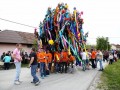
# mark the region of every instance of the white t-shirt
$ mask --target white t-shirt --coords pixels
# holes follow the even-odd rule
[[[91,56],[91,53],[89,52],[87,52],[86,59],[88,59],[89,60]]]
[[[82,60],[86,60],[87,58],[87,54],[84,52],[81,53],[82,59]]]
[[[114,54],[114,57],[117,58],[117,54]]]
[[[113,55],[109,55],[109,59],[113,59]]]
[[[96,55],[97,60],[98,59],[102,59],[101,60],[103,59],[103,55],[102,52],[98,52]]]

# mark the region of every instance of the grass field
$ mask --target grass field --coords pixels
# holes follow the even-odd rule
[[[98,86],[99,89],[106,90],[120,90],[120,60],[118,60],[118,61],[113,63],[112,65],[108,65],[103,72],[101,76],[101,82]]]

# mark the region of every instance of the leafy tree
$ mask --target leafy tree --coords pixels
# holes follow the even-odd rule
[[[111,48],[111,46],[108,40],[108,38],[102,37],[98,37],[96,41],[97,43],[96,48],[102,50],[110,50]]]
[[[88,44],[86,46],[87,49],[91,49],[96,48],[96,45],[92,45]]]
[[[36,38],[33,42],[33,46],[37,51],[38,49],[38,44]]]

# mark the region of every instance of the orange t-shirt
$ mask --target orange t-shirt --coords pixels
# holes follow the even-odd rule
[[[96,57],[96,52],[94,51],[92,51],[91,55],[91,59],[95,59]]]
[[[75,57],[71,55],[69,59],[70,63],[71,62],[75,61]]]
[[[51,63],[52,61],[52,54],[51,53],[47,53],[46,55],[48,63]]]
[[[67,62],[68,60],[68,53],[67,52],[63,52],[61,53],[62,57],[62,61],[64,62]]]
[[[55,51],[54,56],[55,63],[56,62],[60,62],[60,53],[56,53]]]
[[[47,63],[46,59],[45,56],[46,58],[46,53],[42,52],[38,53],[37,52],[38,62],[43,62]]]

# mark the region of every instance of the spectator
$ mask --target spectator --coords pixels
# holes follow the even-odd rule
[[[13,50],[10,55],[11,57],[11,62],[14,62],[14,58],[12,57],[13,53]]]
[[[82,58],[82,63],[83,71],[87,70],[86,69],[86,65],[87,55],[85,51],[85,48],[81,54]]]
[[[99,50],[98,49],[97,56],[98,57],[96,57],[99,62],[100,66],[100,67],[99,71],[103,71],[103,64],[102,63],[103,59],[103,55],[101,51]]]
[[[114,53],[114,59],[116,63],[118,59],[117,52]]]
[[[28,59],[29,57],[27,53],[26,51],[24,56],[25,58],[25,64],[29,63],[28,62]]]
[[[35,84],[35,86],[39,85],[40,82],[37,76],[36,76],[37,62],[37,55],[35,51],[35,48],[32,48],[31,53],[31,55],[29,67],[31,67],[31,74],[33,78],[33,80],[34,81],[30,82]]]
[[[1,59],[2,61],[5,56],[5,52],[3,52],[3,54],[1,55]]]
[[[95,50],[92,49],[91,52],[91,56],[92,68],[95,69],[96,68],[95,61],[96,57],[96,53]]]
[[[25,57],[24,52],[21,52],[22,62],[23,63],[25,64]]]
[[[10,63],[11,59],[11,56],[9,56],[8,52],[4,58],[3,57],[4,63],[4,68],[5,70],[9,70]]]
[[[113,55],[114,54],[110,53],[109,58],[109,64],[112,64],[113,62]]]
[[[16,69],[16,75],[14,83],[16,85],[20,85],[21,81],[19,80],[20,76],[21,68],[21,64],[22,58],[20,54],[20,50],[22,49],[22,45],[20,44],[16,44],[16,48],[13,52],[13,56]]]
[[[89,61],[91,57],[91,54],[87,48],[86,51],[87,55],[86,60],[86,65],[88,66],[85,68],[89,70],[89,63],[90,65]]]

